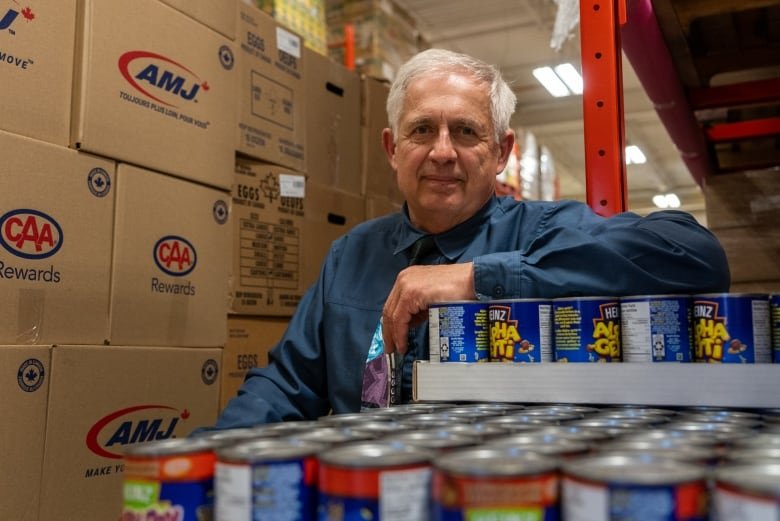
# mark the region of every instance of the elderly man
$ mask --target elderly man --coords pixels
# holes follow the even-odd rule
[[[685,212],[661,211],[643,218],[630,212],[603,219],[586,205],[575,201],[523,202],[495,196],[496,175],[504,169],[515,139],[509,124],[516,98],[494,67],[465,55],[434,49],[417,54],[399,70],[387,100],[389,126],[381,138],[406,203],[400,212],[362,223],[333,243],[316,283],[307,291],[280,342],[271,353],[269,366],[251,370],[238,394],[225,408],[215,427],[228,428],[285,420],[312,419],[328,414],[360,411],[363,374],[371,345],[384,344],[385,351],[403,356],[402,401],[411,400],[411,361],[429,356],[425,320],[430,303],[456,300],[599,295],[718,292],[729,290],[729,272],[725,256],[715,237]]]

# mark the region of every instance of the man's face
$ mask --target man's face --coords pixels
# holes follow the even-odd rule
[[[383,135],[383,142],[391,164],[397,175],[398,185],[406,200],[412,222],[422,230],[432,233],[445,231],[468,219],[483,206],[494,192],[496,176],[504,167],[515,138],[511,132],[502,137],[501,145],[495,142],[495,134],[490,115],[490,105],[487,87],[460,73],[449,73],[416,79],[409,85],[399,121],[398,134],[394,143],[391,131],[387,128]]]

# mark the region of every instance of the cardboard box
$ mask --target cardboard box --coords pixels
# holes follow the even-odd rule
[[[306,125],[306,172],[311,180],[351,193],[360,194],[362,190],[360,110],[361,88],[360,78],[353,72],[325,57],[308,49],[304,49],[304,60],[306,64],[306,90],[305,103]]]
[[[52,351],[51,373],[39,519],[49,521],[112,521],[118,519],[122,509],[123,451],[132,445],[156,439],[183,438],[196,428],[216,422],[219,386],[218,379],[221,366],[221,349],[197,349],[154,347],[56,346]]]
[[[0,97],[0,129],[64,146],[69,144],[71,98],[72,94],[75,40],[76,0],[65,0],[54,2],[39,0],[30,0],[23,3],[6,0],[0,2],[0,83],[3,87]]]
[[[110,343],[121,345],[162,345],[200,347],[224,346],[229,284],[230,243],[229,194],[197,184],[125,164],[120,164],[117,173],[117,204],[111,285],[110,320]]]
[[[156,0],[83,0],[80,11],[75,103],[71,140],[74,147],[227,190],[230,185],[234,157],[235,95],[237,76],[233,43],[229,40],[178,11]]]
[[[212,0],[160,0],[163,2],[186,14],[201,23],[210,27],[233,41],[236,35],[236,18],[237,6],[235,0],[216,2]]]
[[[397,186],[395,173],[390,166],[382,144],[382,129],[389,127],[386,109],[386,102],[390,86],[386,83],[364,76],[362,80],[361,117],[361,130],[363,135],[362,170],[363,179],[361,192],[365,195],[383,197],[400,204],[405,200]]]
[[[227,342],[223,351],[223,362],[220,380],[220,412],[236,394],[241,386],[248,371],[255,367],[265,367],[268,363],[268,355],[270,351],[277,343],[287,328],[289,322],[288,318],[229,315],[228,320],[228,335]]]
[[[706,177],[704,193],[706,204],[706,215],[708,227],[714,229],[760,225],[775,226],[780,219],[780,177],[776,169],[767,169],[741,172]]]
[[[63,342],[103,343],[108,334],[108,307],[115,183],[115,164],[111,161],[62,147],[0,131],[0,150],[4,151],[0,169],[0,304],[0,344],[48,344]]]
[[[383,216],[388,214],[397,212],[401,210],[402,204],[395,202],[383,197],[369,196],[365,196],[366,209],[365,211],[367,220]]]
[[[310,181],[307,185],[307,189],[305,205],[306,209],[303,234],[305,247],[303,283],[304,288],[308,288],[319,276],[322,262],[327,255],[333,241],[346,233],[356,225],[365,220],[365,201],[363,197],[333,189],[328,186],[318,184]]]
[[[2,420],[0,431],[0,491],[0,517],[5,521],[36,521],[37,517],[37,508],[40,498],[40,484],[43,459],[47,401],[50,376],[50,346],[0,346],[0,367],[4,368],[0,381],[0,416]]]
[[[230,311],[239,314],[281,316],[292,316],[305,289],[302,280],[302,261],[307,249],[303,239],[305,178],[302,174],[282,167],[245,159],[238,159],[236,163],[232,213],[233,232],[231,291]]]
[[[732,285],[736,283],[768,281],[780,281],[780,229],[776,226],[760,226],[749,226],[725,228],[713,230],[724,249],[729,263]]]
[[[304,82],[304,63],[300,36],[286,29],[267,14],[244,2],[239,2],[239,10],[236,65],[238,72],[238,123],[235,136],[236,150],[254,158],[285,166],[300,171],[305,168],[305,116],[303,108]]]

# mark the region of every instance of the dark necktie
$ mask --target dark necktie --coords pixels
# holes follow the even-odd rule
[[[401,382],[400,397],[402,403],[407,402],[411,400],[412,378],[412,363],[421,356],[421,347],[417,339],[419,330],[428,330],[425,323],[414,328],[410,328],[407,340],[407,352],[405,356],[396,355],[395,366],[397,377],[397,382]],[[427,235],[418,239],[410,248],[410,256],[409,265],[426,264],[425,260],[433,256],[434,253],[438,253],[438,249],[432,236]]]

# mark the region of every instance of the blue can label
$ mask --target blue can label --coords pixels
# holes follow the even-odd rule
[[[552,331],[551,326],[552,308],[551,301],[531,299],[508,301],[498,301],[490,304],[488,310],[490,329],[490,361],[529,363],[552,362]]]
[[[694,335],[694,349],[693,358],[695,362],[728,363],[770,363],[772,357],[770,339],[769,314],[769,302],[766,295],[711,294],[694,296],[692,304],[693,311],[692,315]]]
[[[432,305],[429,310],[429,332],[430,360],[444,362],[478,362],[487,361],[489,356],[489,341],[488,304],[468,301]]]
[[[774,294],[770,296],[770,311],[771,331],[772,341],[773,363],[780,363],[780,294]]]
[[[555,360],[559,362],[621,362],[620,325],[620,306],[618,297],[592,297],[590,298],[569,298],[553,300],[553,323]]]
[[[692,362],[692,336],[690,326],[690,297],[681,295],[639,296],[621,298],[621,344],[624,362]]]

